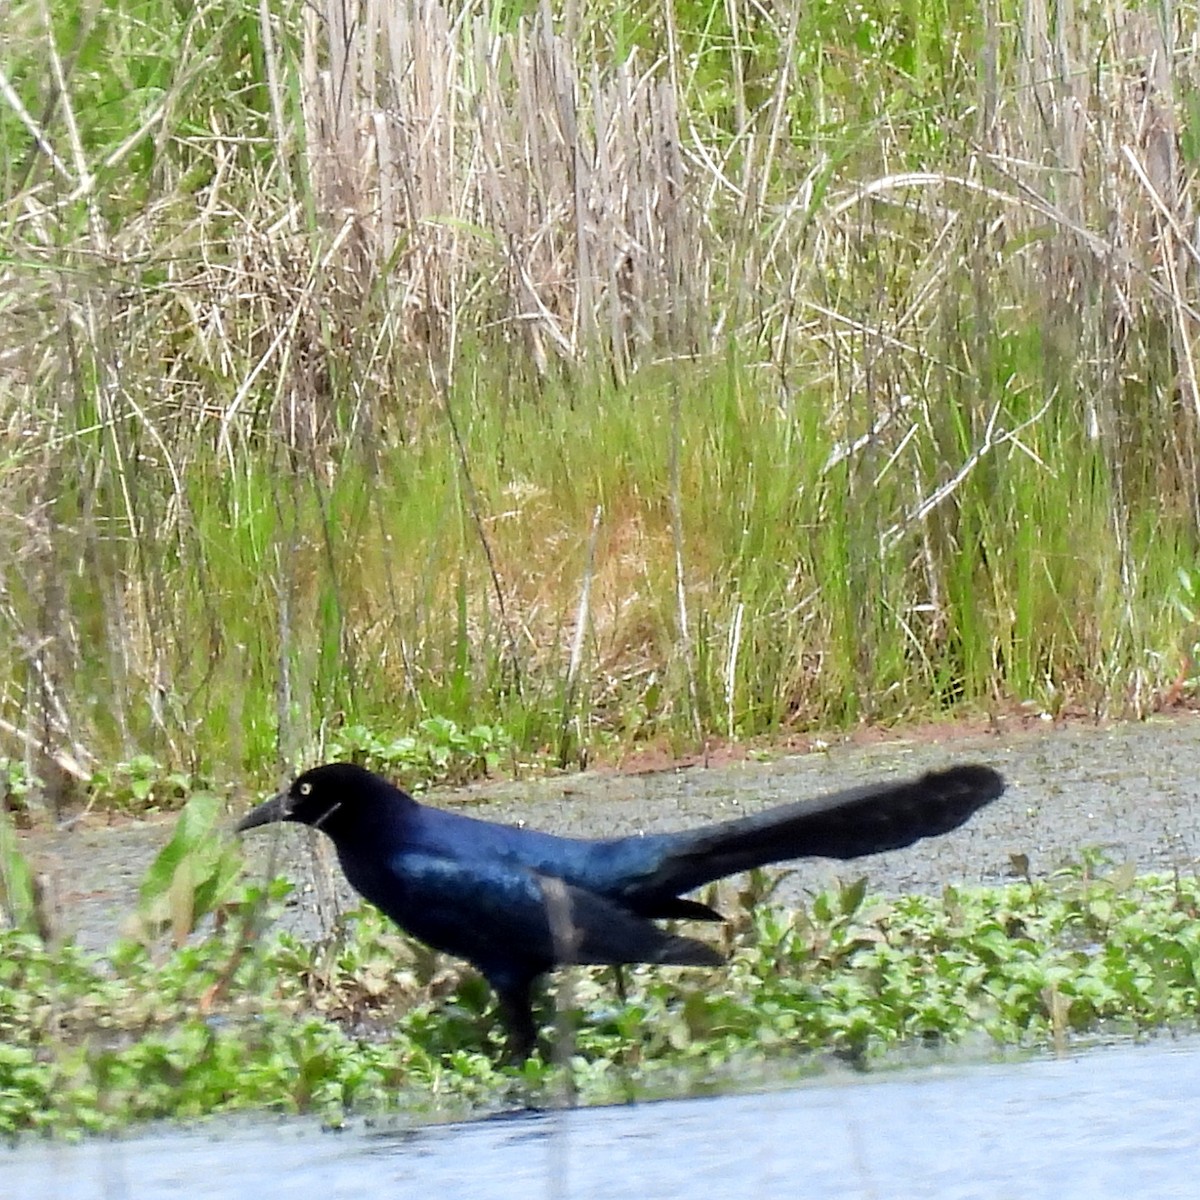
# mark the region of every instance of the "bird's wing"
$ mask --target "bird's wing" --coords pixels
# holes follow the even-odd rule
[[[706,943],[669,934],[613,901],[549,875],[504,862],[456,859],[450,856],[405,852],[394,857],[388,873],[395,886],[354,886],[401,926],[435,947],[470,960],[480,967],[516,960],[544,969],[556,963],[609,964],[635,962],[711,965],[723,961]]]

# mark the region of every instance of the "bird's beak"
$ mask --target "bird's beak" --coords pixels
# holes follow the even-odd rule
[[[290,819],[291,799],[287,792],[280,792],[249,812],[236,826],[236,832],[241,833],[256,827]]]

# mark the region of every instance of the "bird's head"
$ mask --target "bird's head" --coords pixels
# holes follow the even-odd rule
[[[236,828],[239,833],[263,825],[284,821],[303,824],[320,829],[335,839],[386,818],[396,805],[413,804],[406,794],[364,768],[351,763],[331,763],[312,768],[296,778],[290,786],[255,808],[240,821]]]

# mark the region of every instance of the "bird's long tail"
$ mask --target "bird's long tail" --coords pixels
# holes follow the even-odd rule
[[[772,809],[748,817],[707,826],[673,838],[674,844],[650,879],[641,880],[637,889],[640,910],[650,912],[661,902],[670,910],[670,898],[716,879],[751,868],[808,856],[850,859],[907,846],[919,840],[949,832],[964,823],[977,810],[1003,794],[1004,781],[997,772],[983,765],[960,765],[902,782],[867,785]]]

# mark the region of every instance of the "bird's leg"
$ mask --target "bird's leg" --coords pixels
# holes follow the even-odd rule
[[[639,1049],[635,1043],[626,1047],[617,1057],[617,1066],[624,1096],[624,1103],[633,1104],[637,1102],[637,1092],[631,1065],[639,1056]],[[613,964],[613,973],[617,995],[623,1009],[628,1003],[626,982],[623,964]]]
[[[623,966],[622,964],[613,964],[613,971],[616,993],[623,1008],[628,1002],[626,984]]]
[[[497,992],[501,1017],[508,1031],[505,1056],[510,1061],[519,1065],[531,1056],[537,1046],[537,1028],[533,1016],[531,997],[531,979],[507,979],[500,981],[492,979],[493,986]]]

